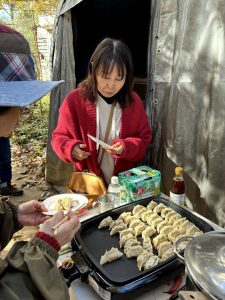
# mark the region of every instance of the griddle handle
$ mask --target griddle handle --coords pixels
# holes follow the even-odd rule
[[[88,275],[92,270],[87,263],[84,258],[78,250],[77,252],[73,253],[72,257],[71,258],[73,259],[74,263],[80,274],[80,278],[82,282],[88,282]]]
[[[62,268],[59,269],[62,273],[66,282],[67,286],[70,287],[71,283],[75,280],[79,278],[81,277],[79,276],[81,276],[79,271],[75,265],[75,263],[72,268],[70,270]]]

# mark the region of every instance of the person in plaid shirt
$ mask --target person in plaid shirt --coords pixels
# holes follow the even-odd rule
[[[32,80],[36,79],[33,59],[31,56],[29,44],[25,38],[21,34],[15,30],[8,27],[0,23],[0,81],[11,81]],[[23,190],[17,188],[11,184],[12,177],[11,154],[10,141],[9,136],[2,136],[0,139],[0,195],[22,196]],[[7,110],[7,107],[1,107],[0,110],[3,111]]]

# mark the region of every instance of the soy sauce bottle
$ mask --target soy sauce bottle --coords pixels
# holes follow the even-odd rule
[[[184,206],[185,202],[185,183],[183,178],[183,174],[184,170],[182,167],[176,167],[175,170],[175,175],[172,182],[172,186],[170,192],[170,201],[178,205],[183,206]]]

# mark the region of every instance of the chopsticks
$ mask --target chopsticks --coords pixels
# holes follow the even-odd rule
[[[68,218],[69,211],[68,210],[65,214],[63,219],[58,223],[52,227],[53,231],[54,231],[54,235],[58,234],[57,233],[57,230],[59,226],[63,224]],[[73,211],[72,209],[73,213],[77,215],[79,214],[78,210]],[[86,203],[80,207],[78,208],[80,209],[86,205]]]
[[[70,212],[66,212],[63,219],[58,223],[51,228],[54,230],[54,235],[57,234],[57,230],[59,226],[65,222],[68,218],[68,213]],[[75,212],[73,213],[78,214],[78,211],[77,213]]]

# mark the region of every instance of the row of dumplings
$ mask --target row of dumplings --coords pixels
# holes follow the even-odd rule
[[[150,238],[143,240],[142,243],[137,239],[138,233],[135,233],[135,228],[129,228],[127,227],[121,230],[116,231],[124,225],[122,217],[114,221],[110,216],[104,219],[103,219],[99,226],[100,229],[109,226],[110,230],[110,233],[117,231],[119,233],[120,244],[120,248],[124,248],[124,253],[127,258],[137,257],[137,266],[139,270],[147,270],[156,265],[161,261],[167,259],[162,256],[161,258],[153,253],[153,247]],[[101,256],[100,263],[101,264],[107,263],[119,258],[124,254],[116,248],[112,247],[108,252],[107,250],[103,256]],[[157,251],[162,252],[163,249],[160,245]]]
[[[135,230],[132,228],[127,228],[127,224],[124,226],[123,219],[119,217],[115,222],[110,216],[101,221],[98,228],[101,229],[109,226],[111,236],[116,233],[114,232],[119,233],[120,241],[120,248],[124,248],[124,252],[127,258],[137,257],[137,266],[140,271],[143,269],[146,270],[158,264],[159,260],[159,257],[153,254],[153,249],[150,238],[142,243],[138,240],[135,234]],[[104,255],[101,256],[100,263],[102,265],[108,262],[110,262],[121,257],[124,253],[113,247],[108,251],[106,251]],[[122,230],[118,229],[124,227]]]
[[[124,252],[127,258],[137,257],[137,265],[139,270],[146,270],[158,264],[158,263],[167,259],[173,255],[172,249],[173,245],[177,239],[186,235],[192,235],[196,236],[202,233],[195,225],[170,208],[161,203],[159,204],[153,201],[151,201],[147,207],[141,205],[137,205],[134,207],[132,212],[123,212],[115,221],[110,217],[104,218],[99,225],[99,229],[109,226],[111,236],[119,232],[120,248],[124,248]],[[178,248],[178,252],[186,247],[188,241],[181,243]],[[154,255],[153,246],[158,255]],[[142,237],[142,243],[137,238]]]
[[[139,228],[141,232],[142,221],[147,223],[149,225],[148,229],[143,231],[142,235],[143,239],[150,237],[155,234],[158,233],[162,238],[165,237],[173,244],[181,237],[188,235],[197,236],[203,233],[200,229],[191,222],[172,209],[168,207],[161,203],[158,204],[152,200],[147,207],[140,205],[135,206],[132,212],[127,215],[127,213],[121,214],[121,217],[125,216],[125,223],[129,222],[128,223],[130,227],[137,226],[139,223]]]

